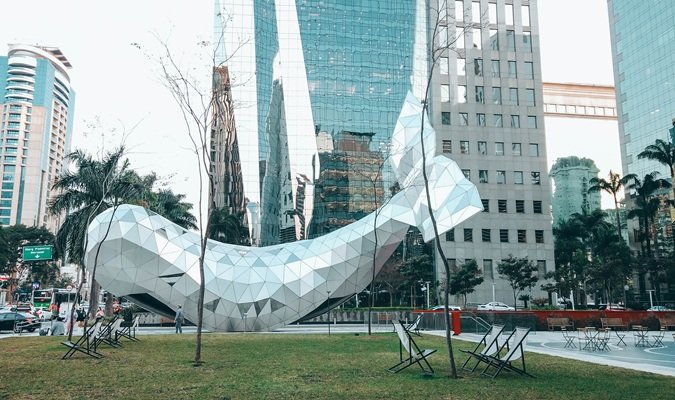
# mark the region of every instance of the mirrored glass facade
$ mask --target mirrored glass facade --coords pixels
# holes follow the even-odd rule
[[[623,174],[634,173],[641,177],[653,171],[659,171],[662,178],[670,178],[670,172],[666,167],[654,161],[646,160],[638,160],[637,156],[646,146],[654,143],[656,139],[669,140],[668,131],[675,116],[675,30],[675,8],[670,0],[631,1],[627,0],[609,0],[608,5],[620,136]]]

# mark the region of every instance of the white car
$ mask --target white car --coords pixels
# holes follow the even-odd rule
[[[482,305],[478,305],[478,310],[504,311],[515,311],[515,308],[507,305],[507,304],[499,302],[491,302]]]
[[[448,307],[450,311],[461,311],[461,307],[454,305],[449,305]],[[431,308],[431,310],[435,310],[434,311],[438,310],[442,310],[446,307],[443,305],[439,305]]]

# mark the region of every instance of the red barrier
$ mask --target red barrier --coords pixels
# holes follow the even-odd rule
[[[450,312],[452,320],[451,318],[452,325],[453,335],[459,335],[461,332],[461,313],[459,312]]]

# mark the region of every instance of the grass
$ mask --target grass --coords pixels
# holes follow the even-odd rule
[[[8,338],[0,340],[0,399],[40,399],[57,398],[80,399],[306,399],[546,399],[550,398],[599,399],[671,399],[675,389],[675,379],[668,377],[530,353],[526,357],[529,371],[535,375],[534,379],[503,373],[495,379],[482,377],[477,373],[462,372],[459,380],[448,379],[449,368],[443,339],[426,335],[418,340],[420,347],[440,349],[431,359],[436,375],[425,377],[416,366],[397,374],[388,373],[386,369],[397,362],[398,344],[395,334],[359,335],[348,334],[318,335],[250,334],[209,334],[204,336],[203,349],[204,366],[193,368],[194,335],[173,335],[141,336],[140,343],[125,342],[122,349],[102,348],[105,357],[98,361],[79,354],[68,360],[60,360],[67,349],[59,343],[63,338],[48,337]],[[465,360],[464,355],[455,350],[458,366]],[[456,347],[468,349],[470,343],[454,341]]]

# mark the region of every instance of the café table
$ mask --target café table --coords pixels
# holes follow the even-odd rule
[[[637,325],[633,325],[632,328],[634,336],[634,342],[636,347],[648,347],[649,345],[648,338],[648,334],[649,328],[645,326]]]

